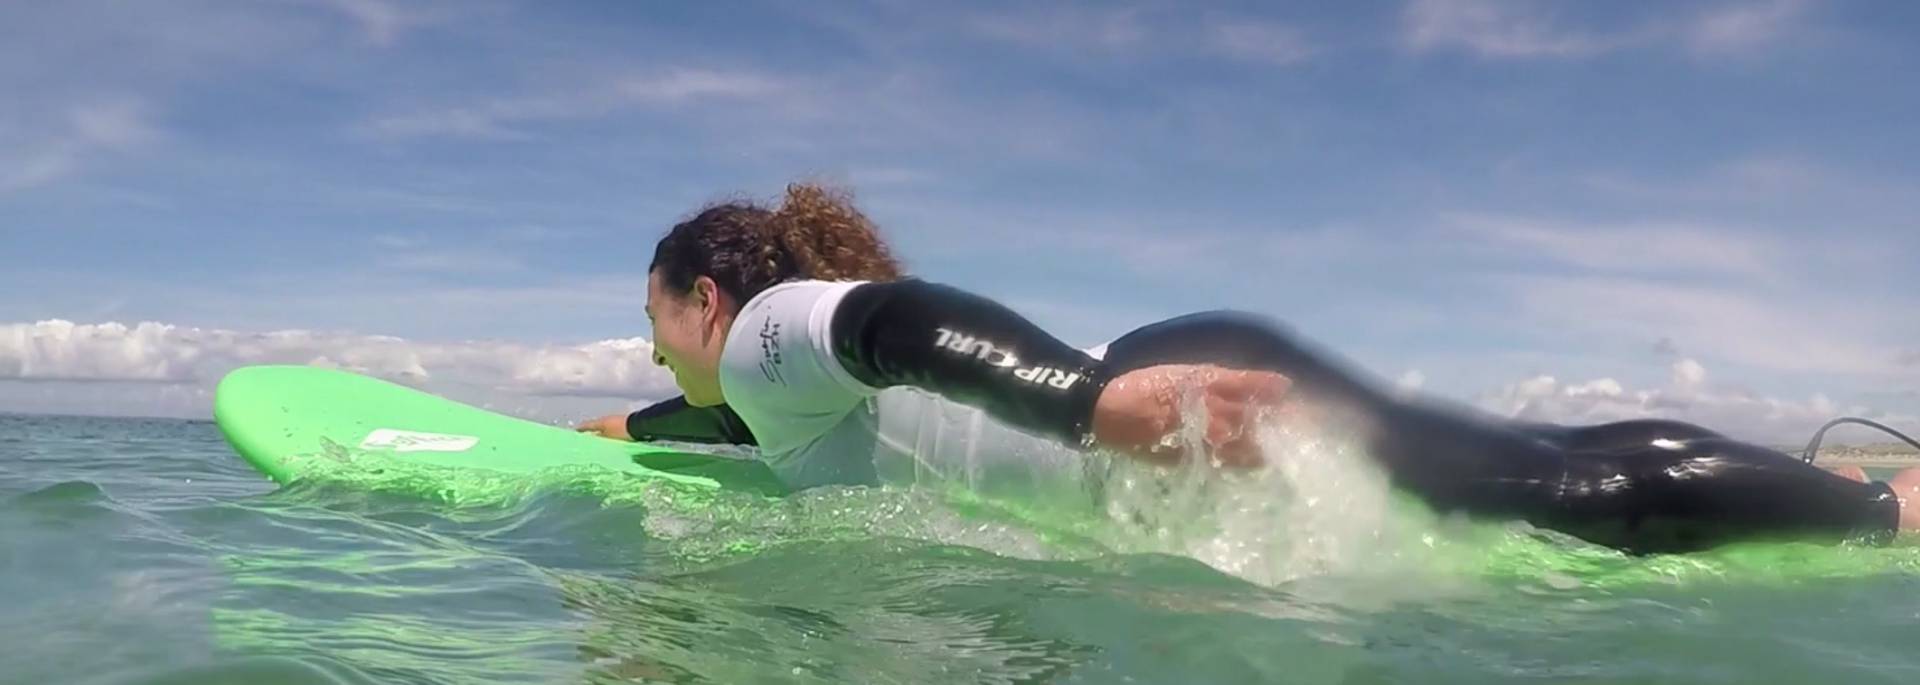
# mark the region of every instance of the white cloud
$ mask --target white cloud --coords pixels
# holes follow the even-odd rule
[[[97,173],[117,158],[163,138],[159,125],[177,94],[195,84],[227,83],[235,70],[257,75],[293,62],[338,64],[337,42],[329,40],[324,22],[315,22],[302,4],[357,5],[373,26],[387,27],[371,0],[311,0],[264,2],[123,3],[98,0],[73,0],[59,3],[7,3],[0,22],[0,90],[8,95],[0,138],[0,193],[46,186],[81,174]]]
[[[777,80],[755,73],[681,68],[658,74],[629,77],[618,82],[612,90],[632,102],[675,104],[708,97],[753,97],[775,93],[782,88]]]
[[[1290,65],[1306,61],[1316,53],[1317,49],[1300,29],[1282,24],[1249,20],[1214,21],[1207,27],[1208,41],[1215,51],[1227,56],[1250,61],[1276,65]]]
[[[1029,203],[989,210],[975,203],[955,202],[940,196],[896,194],[876,194],[865,204],[888,225],[916,227],[910,238],[923,241],[922,248],[947,253],[992,255],[1000,263],[1033,255],[1056,264],[1055,254],[1092,254],[1102,262],[1140,277],[1190,282],[1194,274],[1232,275],[1234,285],[1245,285],[1244,277],[1275,269],[1289,260],[1323,263],[1405,246],[1404,241],[1360,225],[1299,226],[1205,212],[1121,211]],[[1016,244],[1043,249],[1008,253],[1002,246]]]
[[[185,327],[152,322],[85,324],[53,320],[0,325],[0,381],[34,381],[43,386],[62,382],[166,384],[209,390],[227,371],[249,364],[302,364],[344,369],[432,390],[444,390],[494,402],[554,396],[655,400],[677,394],[670,375],[652,362],[653,345],[641,338],[607,340],[576,345],[529,345],[494,341],[428,342],[385,336],[294,330],[253,332]],[[181,407],[153,407],[152,413],[182,414]]]
[[[1526,316],[1534,322],[1570,330],[1636,340],[1682,340],[1691,353],[1778,371],[1849,374],[1871,377],[1899,375],[1895,341],[1909,325],[1866,305],[1846,306],[1817,298],[1725,285],[1662,282],[1648,279],[1605,276],[1515,277],[1499,279],[1515,294]]]
[[[1899,223],[1920,207],[1912,190],[1917,179],[1897,171],[1840,168],[1804,158],[1774,154],[1752,154],[1730,159],[1688,176],[1665,175],[1655,178],[1638,178],[1612,173],[1590,173],[1580,179],[1585,187],[1638,206],[1676,205],[1697,214],[1707,212],[1724,215],[1757,208],[1762,216],[1779,214],[1783,210],[1818,208],[1821,229],[1848,232],[1861,224]]]
[[[1064,62],[1147,60],[1165,58],[1213,57],[1270,65],[1293,65],[1310,59],[1321,50],[1296,26],[1244,16],[1176,11],[1165,4],[1092,4],[1029,3],[984,10],[957,4],[950,12],[936,6],[916,6],[910,15],[878,19],[873,13],[806,17],[846,32],[875,51],[902,52],[957,35],[962,40],[983,41],[1062,58]]]
[[[467,273],[495,275],[525,270],[526,266],[523,260],[516,255],[485,249],[462,249],[428,250],[417,248],[395,248],[376,260],[381,268],[408,271],[447,273]]]
[[[1402,13],[1403,42],[1408,48],[1420,52],[1452,48],[1464,49],[1486,57],[1577,57],[1605,51],[1617,45],[1620,39],[1576,33],[1556,27],[1550,19],[1531,13],[1534,5],[1486,0],[1411,0]]]
[[[1700,388],[1705,382],[1705,367],[1698,362],[1690,358],[1678,360],[1672,367],[1671,382],[1672,388],[1680,392],[1690,392]]]
[[[689,68],[677,68],[652,73],[624,75],[579,86],[571,91],[494,99],[464,106],[376,118],[362,128],[377,135],[396,137],[434,136],[511,139],[528,137],[517,125],[594,118],[637,108],[682,106],[709,100],[761,99],[791,92],[776,79],[760,73]]]
[[[1031,47],[1116,50],[1132,47],[1147,41],[1150,31],[1139,8],[1080,8],[1051,5],[1012,13],[979,14],[964,23],[966,27],[981,36]]]
[[[902,186],[925,185],[938,179],[937,175],[929,171],[915,168],[892,166],[878,166],[866,168],[853,168],[846,173],[846,184],[855,188],[870,188],[890,186]]]
[[[1784,249],[1748,234],[1706,226],[1669,222],[1654,222],[1619,224],[1586,224],[1487,214],[1456,214],[1447,218],[1455,229],[1495,244],[1516,248],[1565,264],[1595,270],[1642,272],[1698,273],[1702,270],[1762,278],[1773,278]]]
[[[518,352],[510,378],[514,386],[538,394],[661,398],[678,393],[670,374],[653,362],[653,344],[639,338],[600,341],[571,347],[546,347]]]
[[[1052,56],[1068,62],[1172,55],[1256,59],[1254,53],[1234,57],[1209,40],[1204,20],[1169,18],[1166,26],[1145,10],[1041,9],[988,13],[966,8],[932,8],[894,14],[882,12],[810,11],[794,19],[825,24],[874,53],[875,59],[834,69],[796,69],[777,63],[751,64],[694,60],[677,67],[635,66],[632,60],[585,59],[568,73],[524,83],[517,74],[546,73],[538,62],[509,76],[486,96],[444,95],[430,101],[396,104],[354,125],[354,134],[386,139],[447,138],[512,141],[529,139],[579,121],[648,119],[645,125],[623,128],[620,138],[691,134],[711,157],[756,160],[758,168],[801,168],[817,174],[895,168],[904,160],[942,159],[944,165],[1033,161],[1083,163],[1113,155],[1113,141],[1136,133],[1144,114],[1092,104],[1057,89],[992,88],[985,98],[967,66],[928,52],[958,39],[976,44],[969,48],[1057,50]],[[1269,50],[1264,59],[1280,59],[1280,47],[1250,34],[1236,36],[1240,50]],[[1175,125],[1187,126],[1203,107],[1187,101]],[[944,169],[916,165],[911,173],[945,176]]]
[[[377,234],[371,238],[371,242],[378,247],[383,249],[402,250],[417,248],[426,245],[428,241],[423,233],[414,232],[406,234]]]
[[[488,232],[488,238],[505,243],[550,243],[566,241],[579,235],[579,229],[567,229],[541,224],[523,224],[496,229]]]
[[[1834,244],[1828,234],[1741,229],[1674,221],[1595,223],[1482,214],[1454,214],[1442,219],[1455,256],[1480,265],[1492,290],[1513,303],[1512,320],[1526,323],[1529,330],[1550,330],[1580,335],[1605,344],[1651,344],[1655,355],[1673,359],[1684,351],[1699,358],[1775,371],[1880,377],[1907,375],[1896,362],[1906,341],[1919,333],[1910,320],[1885,315],[1920,303],[1899,290],[1842,286],[1872,279],[1896,261],[1887,245]]]
[[[1704,13],[1685,28],[1684,34],[1689,45],[1698,51],[1706,53],[1727,53],[1753,49],[1778,39],[1797,23],[1809,3],[1805,0],[1775,0],[1768,2],[1732,3]]]
[[[225,372],[249,364],[302,364],[340,368],[406,384],[522,416],[570,419],[618,410],[678,394],[668,373],[652,363],[652,345],[639,337],[569,345],[532,345],[494,341],[428,342],[385,336],[299,330],[251,332],[178,326],[152,322],[84,324],[55,320],[0,325],[0,408],[47,411],[84,410],[204,417],[210,410],[211,388]],[[1549,374],[1526,378],[1477,397],[1478,405],[1496,413],[1533,420],[1585,423],[1660,416],[1692,421],[1739,437],[1771,443],[1793,442],[1833,416],[1849,413],[1883,420],[1899,428],[1920,428],[1920,420],[1891,413],[1883,406],[1842,405],[1819,393],[1797,400],[1762,396],[1739,388],[1714,384],[1704,364],[1685,357],[1668,365],[1669,381],[1662,387],[1632,388],[1612,377],[1570,382]],[[1405,392],[1423,387],[1426,374],[1410,369],[1395,384]],[[1082,342],[1105,340],[1114,331],[1104,331]],[[1027,309],[1045,310],[1035,303],[1021,303]]]
[[[1518,418],[1573,424],[1597,423],[1638,418],[1668,418],[1694,422],[1734,437],[1772,444],[1789,444],[1804,440],[1821,424],[1838,415],[1856,415],[1879,419],[1897,428],[1920,428],[1920,419],[1892,414],[1882,408],[1859,405],[1842,406],[1820,392],[1798,400],[1767,397],[1734,388],[1722,388],[1709,385],[1706,368],[1694,359],[1681,359],[1670,366],[1671,379],[1665,387],[1631,389],[1609,377],[1571,384],[1551,375],[1537,375],[1480,395],[1478,404],[1489,411]]]
[[[32,324],[14,324],[0,327],[0,378],[31,380],[112,380],[178,382],[190,379],[200,351],[197,345],[183,344],[170,326],[142,324],[130,328],[121,324],[77,325],[60,319]]]
[[[159,139],[161,135],[151,122],[145,104],[134,98],[116,98],[77,105],[68,109],[46,137],[33,140],[8,141],[0,137],[0,149],[10,161],[0,171],[0,193],[38,187],[80,171],[87,162],[100,156],[131,150]]]
[[[1677,20],[1670,13],[1627,26],[1585,31],[1565,27],[1541,9],[1549,3],[1490,0],[1410,0],[1401,15],[1403,46],[1418,53],[1457,48],[1488,58],[1573,58],[1591,56],[1639,45],[1674,45],[1708,56],[1737,54],[1779,41],[1795,27],[1810,3],[1805,0],[1773,0],[1769,2],[1729,3]]]
[[[1826,181],[1823,172],[1800,160],[1762,156],[1735,159],[1718,168],[1715,172],[1731,183],[1759,192],[1796,192],[1810,190]]]
[[[380,0],[319,0],[323,4],[344,14],[356,22],[372,42],[381,45],[391,44],[401,31],[409,26],[410,20],[396,5]]]
[[[445,24],[475,14],[499,11],[504,6],[489,0],[407,0],[403,2],[395,0],[292,0],[293,2],[322,8],[348,20],[367,42],[379,46],[394,45],[404,33],[435,25]]]

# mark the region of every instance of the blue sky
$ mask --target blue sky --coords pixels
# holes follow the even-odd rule
[[[1770,440],[1802,435],[1826,415],[1850,410],[1913,426],[1920,410],[1920,133],[1918,4],[1787,0],[1645,3],[1449,0],[1366,3],[582,3],[277,0],[256,2],[12,3],[0,13],[0,409],[204,415],[210,384],[231,365],[268,361],[329,363],[411,381],[516,413],[553,417],[644,401],[668,390],[644,363],[643,267],[660,232],[706,202],[773,195],[790,179],[819,178],[851,187],[918,274],[998,296],[1075,343],[1093,344],[1160,317],[1223,306],[1267,312],[1383,377],[1500,411],[1570,421],[1667,414]]]

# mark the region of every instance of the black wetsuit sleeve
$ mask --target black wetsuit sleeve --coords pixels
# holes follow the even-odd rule
[[[757,445],[754,437],[742,419],[726,405],[710,407],[695,407],[688,405],[683,397],[675,397],[634,412],[627,417],[627,432],[636,441],[669,440],[683,442],[715,444]]]
[[[855,378],[872,387],[914,386],[980,409],[1010,425],[1078,448],[1089,444],[1094,406],[1109,377],[1099,361],[1059,340],[1010,309],[987,298],[924,281],[906,281],[862,284],[851,289],[836,307],[830,326],[830,344],[839,362]]]

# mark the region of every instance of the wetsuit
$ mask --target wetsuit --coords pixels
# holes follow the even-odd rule
[[[1783,454],[1677,421],[1645,420],[1579,427],[1510,421],[1454,406],[1396,397],[1299,342],[1271,321],[1243,313],[1217,312],[1185,316],[1140,328],[1091,353],[1070,347],[998,303],[948,287],[911,280],[891,283],[792,282],[770,288],[746,303],[730,331],[719,374],[730,406],[711,409],[712,440],[756,442],[775,471],[794,486],[878,481],[891,464],[924,469],[929,462],[975,464],[983,453],[1055,461],[1089,444],[1094,404],[1108,381],[1130,370],[1167,363],[1200,363],[1285,374],[1299,399],[1347,418],[1393,482],[1438,510],[1523,521],[1631,552],[1691,551],[1749,538],[1884,539],[1897,527],[1898,505],[1887,485],[1852,482]],[[630,418],[629,431],[642,440],[681,413],[656,409],[653,417]],[[927,450],[965,450],[966,459],[923,459]]]

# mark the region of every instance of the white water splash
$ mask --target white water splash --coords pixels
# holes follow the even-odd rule
[[[1251,472],[1233,472],[1209,463],[1190,462],[1176,467],[1158,467],[1136,463],[1116,464],[1106,484],[1106,514],[1116,525],[1115,547],[1120,551],[1172,553],[1200,560],[1222,571],[1259,584],[1274,585],[1311,577],[1396,575],[1415,571],[1435,538],[1432,517],[1395,499],[1383,474],[1351,432],[1268,419],[1260,423],[1258,438],[1267,465]],[[1186,446],[1202,446],[1204,421],[1187,421],[1188,429],[1176,438]],[[1198,416],[1202,410],[1190,403],[1188,416]]]

